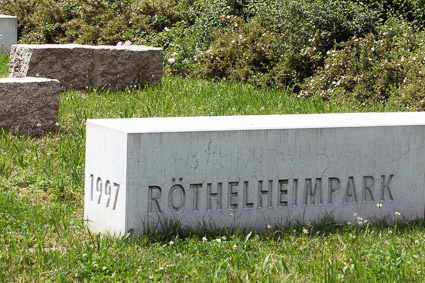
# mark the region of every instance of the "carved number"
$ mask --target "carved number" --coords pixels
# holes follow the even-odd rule
[[[102,199],[103,192],[104,192],[106,199],[106,205],[107,209],[110,205],[110,203],[113,193],[113,188],[115,189],[115,195],[112,209],[115,210],[117,205],[118,198],[120,187],[121,186],[117,183],[113,183],[113,187],[112,185],[110,180],[106,180],[104,187],[101,177],[98,177],[96,181],[97,202],[97,204],[100,204]],[[92,173],[90,176],[91,187],[90,198],[91,201],[95,200],[94,199],[94,176]]]
[[[114,211],[116,208],[118,197],[120,186],[119,184],[115,183],[114,182],[114,187],[116,187],[116,191],[114,203],[113,208]]]

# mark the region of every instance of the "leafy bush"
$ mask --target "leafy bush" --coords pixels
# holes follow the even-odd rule
[[[231,15],[238,12],[233,9],[228,5],[227,0],[196,0],[191,7],[187,9],[188,15],[187,19],[173,24],[172,26],[167,26],[162,30],[158,32],[151,30],[142,34],[134,40],[135,44],[140,44],[160,46],[165,50],[165,62],[167,71],[173,74],[178,74],[183,76],[192,74],[197,65],[196,58],[196,54],[207,49],[213,39],[211,32],[212,29],[221,29],[227,26],[228,22],[226,21],[227,17],[231,17]]]
[[[268,85],[276,87],[282,87],[286,85],[296,85],[313,74],[314,70],[321,66],[327,51],[336,43],[346,40],[354,35],[361,36],[374,31],[378,21],[376,13],[362,4],[349,1],[339,1],[329,0],[310,3],[303,1],[260,1],[257,7],[256,15],[245,22],[242,18],[230,17],[227,27],[220,29],[216,28],[211,30],[212,38],[210,48],[205,52],[200,53],[196,58],[199,62],[199,69],[194,73],[203,78],[229,79],[247,82],[257,85]]]
[[[61,27],[65,32],[65,38],[59,40],[59,42],[71,42],[87,44],[115,44],[121,40],[133,38],[135,34],[137,34],[147,29],[147,21],[146,16],[132,5],[132,0],[109,1],[105,0],[85,0],[80,2],[76,2],[79,6],[74,11],[72,19],[61,25]]]
[[[386,22],[388,18],[396,17],[411,24],[416,28],[422,29],[425,28],[425,15],[423,11],[425,10],[425,1],[421,0],[361,0],[365,5],[379,13],[382,22]]]
[[[425,85],[424,81],[425,73],[425,32],[415,32],[410,24],[392,19],[375,34],[369,34],[363,38],[354,37],[350,40],[339,44],[336,49],[331,51],[325,61],[325,66],[318,70],[316,74],[307,80],[303,86],[302,96],[319,96],[338,104],[342,104],[348,101],[355,101],[364,105],[371,105],[375,103],[389,103],[397,105],[402,108],[425,109]]]
[[[72,42],[76,43],[93,44],[115,44],[120,40],[133,38],[134,34],[139,33],[147,29],[147,17],[133,5],[133,0],[65,0],[61,1],[47,0],[0,0],[1,12],[18,16],[19,22],[18,31],[21,42],[30,43],[68,43]]]
[[[191,16],[189,8],[193,6],[195,0],[141,0],[137,6],[138,10],[147,16],[148,21],[149,25],[149,31],[154,32],[160,32],[164,30],[164,28],[168,28],[179,22],[187,23],[191,23]]]

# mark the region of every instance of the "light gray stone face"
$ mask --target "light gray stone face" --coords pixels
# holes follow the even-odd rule
[[[0,14],[0,39],[1,37],[0,44],[0,54],[5,53],[10,54],[11,48],[11,46],[17,42],[17,17],[13,16],[5,15]]]
[[[163,67],[162,65],[163,57],[162,49],[142,46],[91,46],[72,44],[64,45],[13,45],[10,60],[10,77],[22,77],[29,76],[50,78],[59,80],[64,88],[71,89],[83,89],[89,87],[93,89],[106,86],[112,90],[121,89],[137,85],[146,86],[154,86],[161,83]]]
[[[25,78],[0,78],[0,128],[4,128],[7,131],[16,131],[21,134],[27,133],[33,135],[38,135],[55,129],[58,121],[60,83],[56,80],[41,78],[34,78],[29,77]]]
[[[240,227],[250,229],[264,229],[269,225],[300,221],[304,223],[319,221],[328,215],[339,222],[348,221],[352,223],[377,220],[384,217],[390,222],[395,220],[395,213],[400,212],[400,219],[424,218],[425,200],[425,113],[363,113],[357,114],[292,115],[129,119],[87,120],[85,196],[85,218],[91,231],[122,235],[131,229],[137,234],[141,233],[147,224],[154,225],[167,219],[175,219],[190,227],[205,225],[212,227]]]

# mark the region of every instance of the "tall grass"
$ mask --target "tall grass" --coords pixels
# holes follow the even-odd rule
[[[4,53],[0,55],[0,78],[3,77],[7,77],[9,73],[9,56],[5,53]]]

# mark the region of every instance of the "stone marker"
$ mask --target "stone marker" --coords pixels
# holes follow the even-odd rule
[[[317,221],[329,216],[340,222],[345,221],[356,222],[360,221],[352,213],[369,221],[385,217],[389,222],[394,221],[396,212],[401,212],[400,219],[424,218],[425,166],[425,113],[360,113],[346,114],[165,118],[87,120],[85,196],[85,218],[90,231],[114,234],[123,234],[130,230],[139,235],[147,225],[155,228],[157,224],[172,218],[190,227],[238,227],[261,230],[270,225],[301,221],[305,223]]]
[[[5,53],[10,54],[11,48],[11,46],[17,42],[17,17],[13,16],[4,15],[0,14],[0,54]]]
[[[0,78],[0,133],[2,127],[6,131],[17,130],[18,133],[28,133],[34,135],[53,130],[57,127],[58,117],[59,99],[60,85],[59,81],[50,79],[29,77],[25,78]]]
[[[29,76],[50,78],[59,80],[64,88],[83,89],[87,87],[94,89],[100,87],[107,86],[112,90],[120,89],[137,85],[146,86],[153,86],[161,82],[163,69],[163,56],[162,49],[158,48],[142,46],[92,46],[72,44],[58,45],[53,44],[49,45],[13,45],[10,60],[10,77],[24,77]]]

